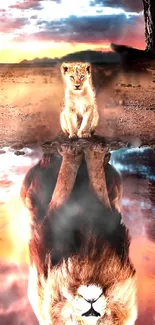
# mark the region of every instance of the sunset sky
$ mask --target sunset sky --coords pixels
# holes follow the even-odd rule
[[[0,2],[0,62],[19,62],[24,59],[30,60],[36,57],[60,57],[69,53],[89,49],[106,51],[110,49],[110,42],[122,43],[140,48],[145,48],[144,35],[144,30],[143,7],[142,0],[51,0],[6,0]]]

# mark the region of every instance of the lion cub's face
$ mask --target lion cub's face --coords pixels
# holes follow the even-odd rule
[[[61,67],[61,71],[66,84],[67,88],[76,94],[80,93],[89,85],[91,78],[91,67],[89,63],[74,62],[72,63],[63,63]]]

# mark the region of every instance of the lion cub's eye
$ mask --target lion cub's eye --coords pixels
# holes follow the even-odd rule
[[[80,80],[83,80],[85,77],[86,76],[82,75],[80,76]]]
[[[71,75],[70,78],[72,80],[74,80],[74,76]]]

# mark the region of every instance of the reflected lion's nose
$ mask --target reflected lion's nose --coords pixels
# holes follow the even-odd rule
[[[84,298],[85,300],[91,304],[94,304],[92,303],[97,302],[95,301],[99,299],[88,299],[88,300]]]
[[[77,91],[80,87],[80,85],[75,85],[75,89],[77,89]]]
[[[80,286],[78,290],[78,294],[82,296],[85,300],[91,304],[95,302],[99,299],[103,292],[101,288],[98,286],[94,285],[90,285],[86,286],[87,285],[84,285]]]

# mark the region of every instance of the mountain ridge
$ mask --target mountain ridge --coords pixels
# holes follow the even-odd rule
[[[41,58],[35,58],[32,60],[27,60],[25,59],[20,62],[19,65],[55,65],[59,63],[71,61],[87,61],[91,63],[111,64],[115,64],[120,62],[120,58],[119,54],[111,51],[107,52],[98,51],[88,50],[84,50],[86,51],[82,51],[71,53],[70,53],[60,58],[51,58],[47,57]]]

